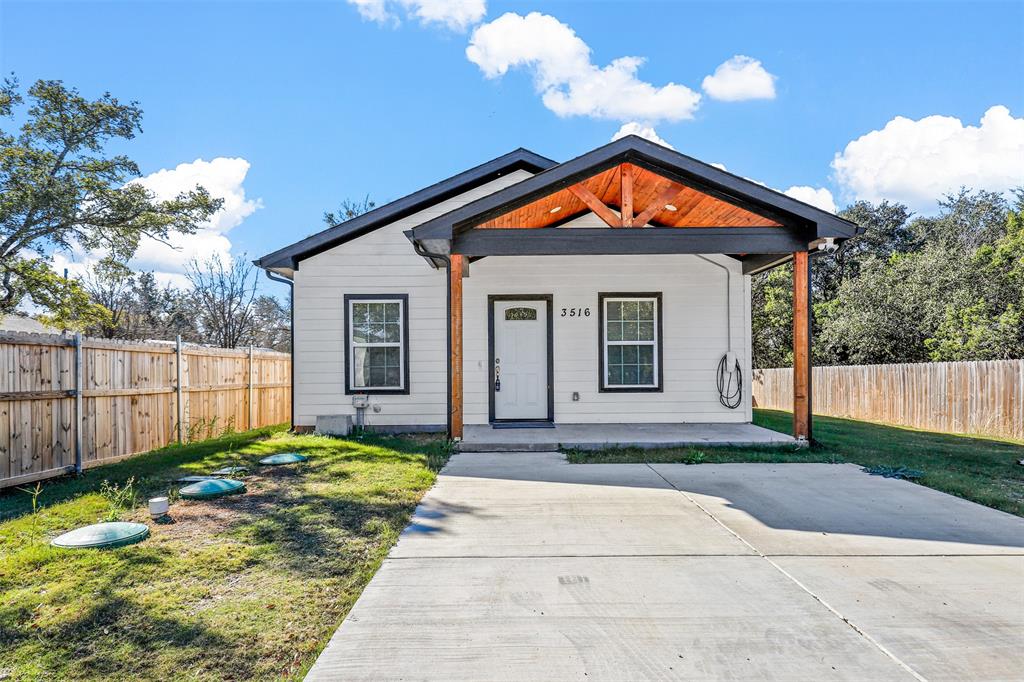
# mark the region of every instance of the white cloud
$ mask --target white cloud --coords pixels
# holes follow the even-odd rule
[[[383,24],[399,25],[401,13],[407,17],[415,17],[422,25],[439,24],[455,31],[464,31],[482,20],[486,13],[486,0],[348,0],[349,4],[353,5],[364,19]]]
[[[702,83],[703,90],[713,99],[727,101],[739,101],[755,99],[774,99],[776,95],[774,83],[777,78],[765,69],[760,61],[744,55],[736,55],[717,67],[713,74],[705,77]]]
[[[808,186],[792,186],[783,192],[786,195],[803,202],[832,213],[836,212],[837,208],[831,191],[826,188],[815,188]]]
[[[886,199],[903,202],[914,209],[927,211],[935,208],[937,199],[961,186],[1002,192],[1024,183],[1024,118],[1013,118],[1006,106],[994,106],[985,111],[979,126],[963,125],[958,118],[935,115],[916,120],[900,117],[894,118],[883,127],[850,142],[842,153],[837,153],[831,165],[843,193],[851,198],[876,202]]]
[[[181,286],[185,284],[184,274],[189,263],[194,259],[202,261],[217,257],[227,263],[231,258],[231,241],[226,234],[263,205],[259,199],[247,199],[243,184],[251,164],[244,159],[219,157],[208,161],[200,159],[190,163],[183,163],[172,169],[164,169],[132,181],[146,187],[160,200],[170,199],[199,185],[205,187],[213,197],[223,199],[223,207],[194,234],[171,234],[165,243],[155,239],[143,238],[134,256],[127,264],[135,270],[154,271],[157,281]],[[72,275],[82,275],[105,255],[88,252],[76,246],[71,252],[53,253],[54,268],[59,272],[66,266]]]
[[[629,135],[635,135],[673,150],[674,147],[658,135],[653,127],[636,122],[629,122],[622,125],[612,138],[612,142]]]
[[[202,227],[193,235],[171,234],[168,240],[170,246],[154,239],[143,239],[131,262],[132,268],[182,274],[193,259],[204,260],[211,258],[230,259],[231,242],[225,234],[262,206],[261,200],[247,199],[243,184],[251,164],[246,159],[218,157],[210,161],[199,159],[193,162],[180,164],[173,169],[161,170],[134,181],[152,191],[159,200],[168,200],[201,184],[213,197],[223,199],[223,207]]]
[[[182,192],[189,191],[201,184],[213,197],[223,199],[223,206],[210,220],[207,229],[217,232],[226,232],[237,225],[263,205],[260,200],[247,200],[243,184],[251,165],[243,158],[218,157],[210,161],[198,159],[190,163],[183,163],[172,169],[163,169],[133,181],[147,188],[160,200],[170,200]]]
[[[645,59],[631,56],[618,58],[602,68],[591,63],[591,49],[570,27],[551,16],[535,12],[523,16],[510,12],[475,29],[466,52],[467,58],[479,67],[487,78],[498,78],[514,67],[530,70],[545,107],[562,117],[582,115],[594,118],[623,121],[640,120],[650,125],[660,121],[676,121],[692,118],[702,96],[685,86],[671,83],[658,87],[635,77]]]

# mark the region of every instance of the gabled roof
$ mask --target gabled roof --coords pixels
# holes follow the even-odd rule
[[[254,262],[260,268],[280,270],[294,270],[300,261],[415,213],[423,209],[520,169],[537,172],[556,166],[556,162],[525,149],[521,148],[404,197],[322,231],[262,257]]]
[[[429,251],[435,253],[461,229],[469,228],[556,191],[566,188],[620,163],[632,163],[734,204],[751,208],[760,214],[775,217],[781,224],[800,229],[813,239],[831,238],[844,239],[855,236],[859,229],[857,225],[826,211],[637,136],[630,135],[605,145],[572,160],[552,167],[529,178],[424,223],[405,233],[415,242],[427,245]]]

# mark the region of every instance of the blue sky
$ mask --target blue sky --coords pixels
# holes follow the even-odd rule
[[[966,183],[1004,190],[1024,180],[1024,3],[875,3],[507,2],[468,0],[430,15],[422,0],[364,0],[361,8],[343,0],[312,2],[3,2],[0,6],[0,67],[27,84],[38,78],[60,79],[93,97],[106,90],[125,100],[138,100],[145,111],[144,134],[119,148],[139,162],[145,175],[201,160],[220,164],[192,166],[152,181],[155,190],[205,176],[232,197],[233,210],[206,237],[182,246],[182,255],[220,249],[257,256],[321,229],[321,214],[345,198],[371,197],[381,204],[520,146],[562,161],[607,142],[627,122],[655,133],[678,150],[782,190],[803,185],[802,196],[843,206],[852,199],[890,197],[929,211],[931,194]],[[137,264],[174,274],[183,260],[152,251]],[[717,90],[703,80],[728,62],[743,70]],[[634,70],[602,72],[613,60],[629,56],[645,60]],[[542,97],[544,89],[563,105],[549,108]],[[467,45],[479,47],[475,61],[467,57]]]

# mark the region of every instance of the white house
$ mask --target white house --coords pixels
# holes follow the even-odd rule
[[[796,391],[794,436],[810,438],[809,255],[856,235],[857,226],[834,215],[641,138],[630,135],[562,164],[520,149],[280,249],[256,261],[273,276],[293,284],[294,427],[307,430],[326,417],[355,414],[359,404],[366,427],[391,431],[447,431],[454,439],[495,429],[592,428],[585,425],[639,425],[746,424],[752,420],[750,275],[794,260]]]

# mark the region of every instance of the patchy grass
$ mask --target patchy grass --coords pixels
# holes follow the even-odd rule
[[[577,463],[613,462],[677,462],[690,464],[740,462],[851,462],[867,467],[904,468],[923,472],[917,483],[1013,514],[1024,516],[1024,467],[1017,463],[1024,455],[1024,445],[1004,441],[922,431],[845,419],[816,416],[814,420],[816,445],[808,449],[782,448],[714,448],[612,449],[594,452],[567,452],[568,460]],[[787,434],[791,429],[791,413],[769,410],[754,410],[754,423]]]
[[[445,442],[438,437],[337,439],[290,435],[279,428],[254,431],[187,446],[170,447],[43,485],[36,514],[29,493],[11,490],[0,495],[0,679],[153,679],[255,680],[301,678],[372,576],[447,457]],[[144,543],[119,549],[73,551],[54,549],[47,542],[61,532],[108,517],[111,497],[99,494],[104,481],[123,487],[131,476],[138,495],[120,515],[122,519],[148,522],[153,533]],[[237,464],[248,466],[247,493],[209,501],[174,500],[175,478]],[[150,522],[144,506],[149,496],[172,492],[171,523]],[[306,463],[276,467],[257,466],[259,456],[294,450],[310,456]]]

